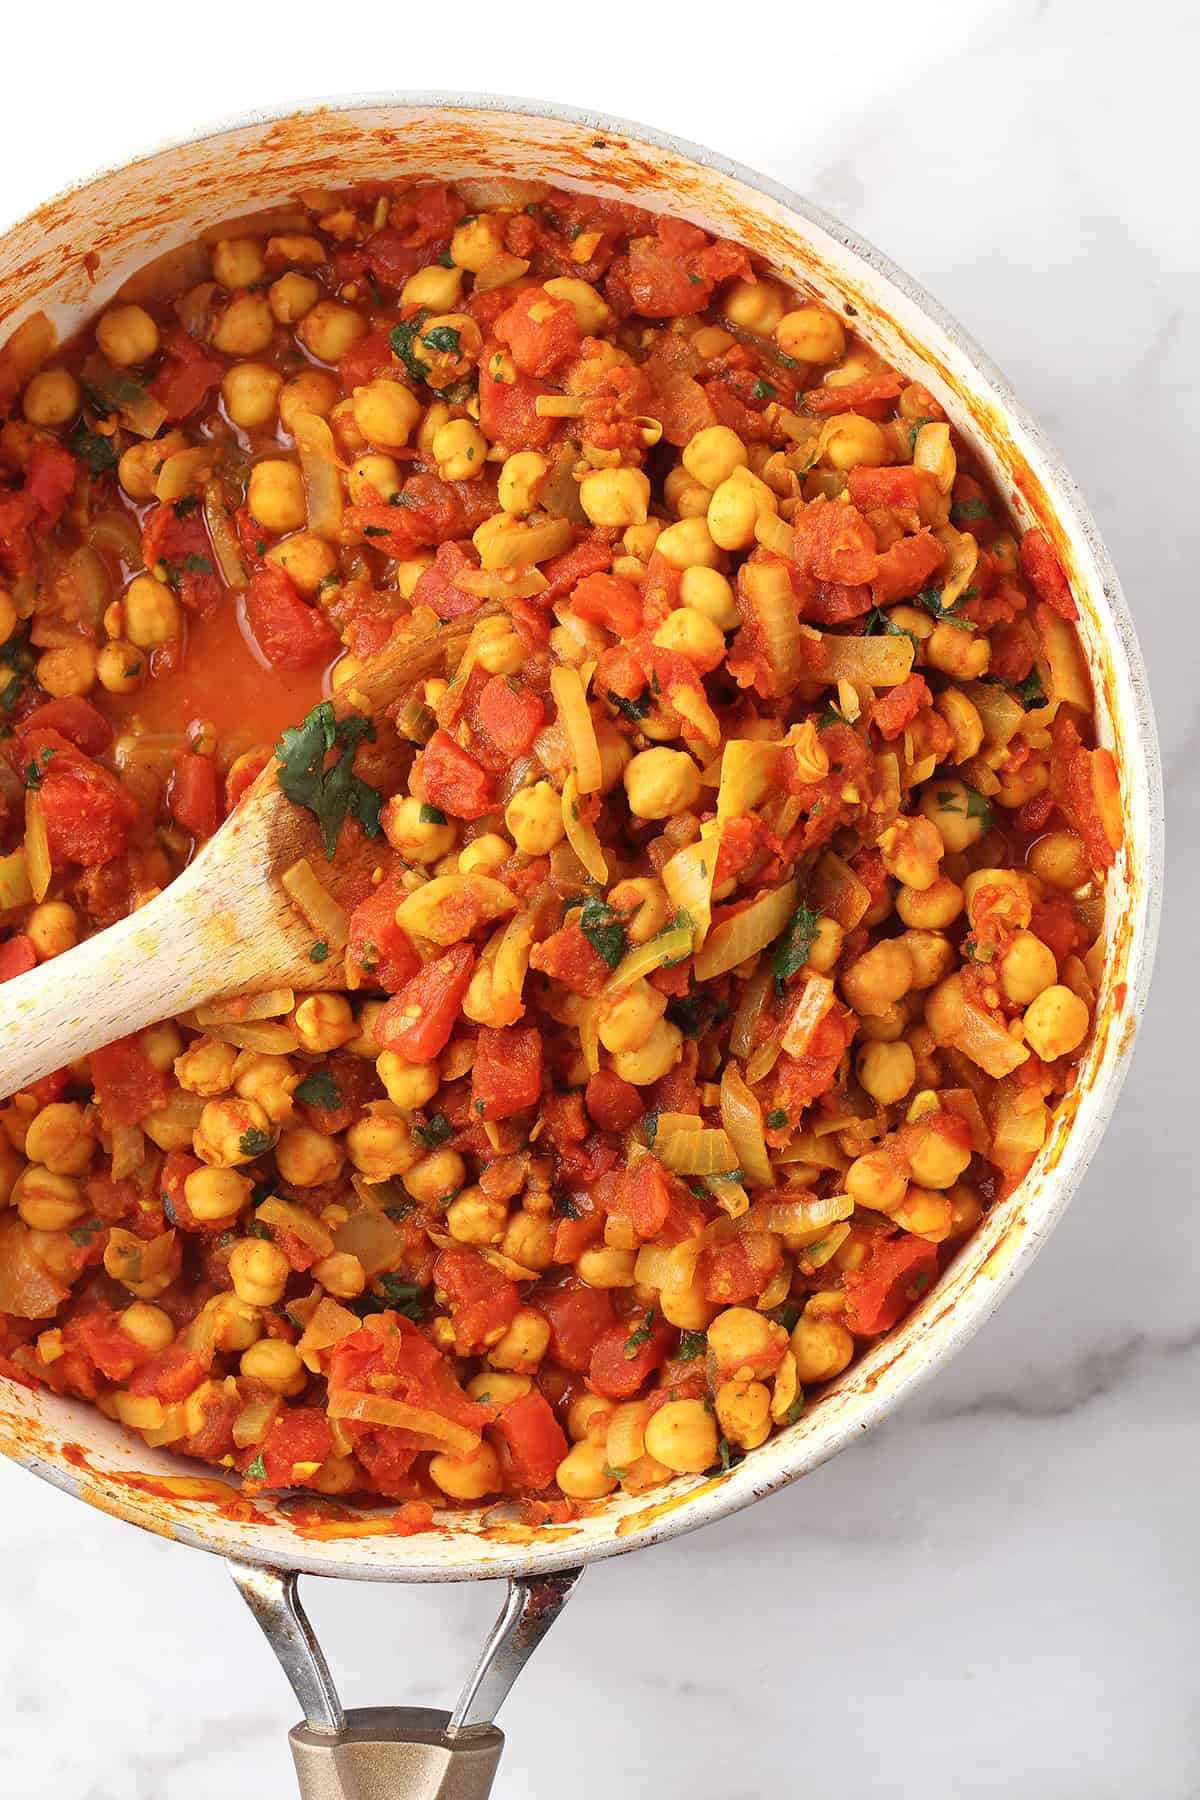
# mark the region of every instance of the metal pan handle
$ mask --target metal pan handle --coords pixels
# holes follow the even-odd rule
[[[558,1616],[582,1574],[581,1567],[533,1580],[511,1579],[504,1607],[452,1714],[418,1708],[343,1709],[328,1665],[299,1599],[297,1575],[234,1562],[228,1564],[234,1580],[268,1640],[305,1714],[289,1735],[302,1800],[488,1800],[505,1738],[492,1721],[519,1673]]]

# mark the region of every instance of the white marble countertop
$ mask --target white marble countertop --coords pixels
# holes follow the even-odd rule
[[[744,16],[613,4],[594,15],[531,4],[496,29],[492,9],[460,4],[446,33],[403,12],[351,26],[343,49],[331,10],[208,7],[202,23],[82,7],[46,50],[46,16],[31,7],[5,24],[9,82],[1,123],[0,216],[12,217],[77,173],[237,107],[395,83],[549,95],[670,127],[767,171],[845,218],[921,279],[991,352],[1058,443],[1100,520],[1136,616],[1156,695],[1171,810],[1171,872],[1157,983],[1117,1120],[1066,1220],[1028,1278],[959,1359],[873,1437],[788,1492],[702,1534],[593,1570],[508,1705],[498,1800],[599,1800],[613,1791],[722,1800],[843,1793],[853,1800],[1194,1800],[1200,1793],[1200,1584],[1195,1547],[1199,1494],[1200,1258],[1189,1214],[1195,1191],[1193,982],[1200,825],[1196,683],[1200,644],[1191,532],[1200,374],[1195,296],[1200,273],[1188,152],[1200,34],[1192,5],[928,0],[917,9],[872,0],[832,13],[763,2]],[[256,1800],[293,1792],[285,1735],[297,1707],[219,1565],[95,1515],[6,1464],[0,1467],[0,1792],[9,1800]],[[501,1598],[497,1587],[421,1589],[309,1583],[308,1601],[349,1703],[448,1703]]]

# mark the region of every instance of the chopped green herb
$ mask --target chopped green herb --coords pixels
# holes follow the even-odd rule
[[[421,335],[420,341],[435,352],[455,356],[459,355],[461,331],[449,325],[440,325]]]
[[[199,506],[199,497],[195,494],[186,494],[173,504],[173,511],[177,517],[184,518]]]
[[[248,1226],[248,1234],[259,1239],[269,1239],[271,1235],[268,1226],[256,1220]]]
[[[177,587],[185,574],[210,575],[214,573],[213,566],[208,558],[193,552],[188,552],[182,559],[164,561],[163,565],[169,585]]]
[[[916,602],[938,622],[943,622],[964,630],[971,631],[975,629],[972,622],[956,613],[952,608],[945,607],[942,600],[942,590],[933,588],[924,588],[916,596]],[[967,598],[972,590],[966,590],[960,598]]]
[[[908,637],[916,650],[919,646],[919,641],[914,633],[895,624],[883,610],[874,605],[865,617],[864,628],[864,635],[902,635]]]
[[[728,1472],[732,1464],[733,1458],[732,1449],[726,1437],[722,1435],[719,1441],[718,1451],[720,1467],[723,1472]]]
[[[116,444],[112,437],[90,431],[81,420],[68,439],[68,445],[73,454],[79,458],[93,476],[99,476],[116,466],[118,459]]]
[[[389,534],[387,527],[367,524],[363,528],[364,535],[381,537]]]
[[[804,1397],[802,1393],[798,1393],[796,1397],[789,1406],[785,1415],[784,1422],[789,1425],[795,1423],[802,1413],[804,1404]]]
[[[45,771],[54,753],[53,748],[48,747],[41,750],[37,758],[30,760],[25,769],[25,787],[36,791],[41,788]]]
[[[260,1450],[253,1460],[248,1464],[244,1474],[246,1478],[252,1480],[265,1481],[266,1474],[262,1451]]]
[[[479,1098],[474,1101],[474,1109],[477,1115],[484,1115],[486,1104],[483,1098]]]
[[[602,1474],[607,1478],[618,1482],[622,1480],[626,1472],[624,1469],[615,1467],[606,1463],[602,1469]]]
[[[389,341],[392,352],[403,364],[410,375],[417,381],[425,381],[429,366],[414,354],[413,345],[429,315],[427,309],[421,308],[406,320],[401,320],[393,326],[389,335]]]
[[[701,285],[703,277],[689,270],[687,274],[687,279],[690,284],[697,285]]]
[[[917,1296],[930,1282],[932,1278],[928,1271],[919,1271],[914,1275],[910,1285],[910,1293]]]
[[[100,1219],[93,1219],[85,1222],[71,1229],[68,1234],[71,1242],[78,1246],[85,1246],[99,1232],[104,1228]]]
[[[371,1290],[350,1303],[350,1309],[360,1316],[392,1309],[415,1322],[422,1318],[424,1311],[420,1284],[406,1280],[399,1273],[389,1272],[376,1275],[371,1285]]]
[[[439,253],[438,260],[439,265],[445,268],[451,268],[455,266],[452,257],[450,247],[447,246]]]
[[[915,419],[910,425],[908,437],[908,447],[910,455],[914,452],[918,434],[922,427],[928,424],[937,422],[922,416]]]
[[[582,1215],[582,1210],[569,1192],[561,1191],[554,1196],[554,1211],[557,1216],[569,1219],[579,1219]]]
[[[1015,685],[1014,691],[1025,711],[1040,709],[1048,704],[1048,698],[1045,691],[1040,672],[1035,664],[1025,679]]]
[[[647,1147],[653,1147],[656,1138],[659,1120],[659,1110],[646,1112],[643,1118],[643,1128]]]
[[[783,1129],[788,1123],[788,1115],[784,1109],[776,1107],[772,1109],[766,1114],[766,1122],[768,1129]]]
[[[173,1227],[178,1226],[179,1222],[176,1210],[170,1196],[164,1190],[161,1194],[161,1203],[165,1219],[169,1225]]]
[[[424,1125],[413,1126],[413,1135],[429,1149],[437,1148],[446,1142],[453,1134],[454,1128],[443,1112],[439,1111],[433,1114]]]
[[[313,811],[321,828],[326,855],[332,860],[341,828],[348,815],[357,818],[368,838],[379,835],[381,798],[377,790],[353,774],[354,751],[362,740],[374,741],[374,726],[368,718],[352,717],[335,720],[332,704],[325,700],[311,709],[299,726],[286,728],[275,750],[280,767],[279,784],[288,799]],[[326,755],[336,748],[338,753],[333,763],[326,767]]]
[[[419,822],[443,825],[447,823],[446,814],[438,807],[426,802],[422,802],[419,811]]]
[[[816,719],[817,730],[822,730],[835,723],[845,723],[845,717],[835,702],[829,701]]]
[[[630,1333],[625,1342],[623,1351],[624,1359],[631,1361],[637,1356],[639,1350],[649,1341],[655,1318],[655,1309],[650,1307],[634,1330]]]
[[[648,714],[652,703],[649,689],[645,687],[635,699],[628,699],[609,691],[607,697],[611,704],[625,717],[634,722],[638,722]]]
[[[986,500],[981,497],[970,496],[953,503],[950,512],[950,520],[956,523],[990,517],[990,508]]]
[[[967,960],[979,964],[990,964],[994,957],[994,948],[981,952],[974,937],[969,935],[963,942],[963,952]]]
[[[337,1109],[341,1102],[341,1095],[333,1075],[325,1068],[310,1073],[299,1082],[294,1090],[294,1098],[323,1110],[330,1111]]]
[[[967,804],[966,809],[968,818],[980,819],[983,823],[985,832],[990,829],[992,818],[992,808],[989,801],[974,788],[967,786]]]
[[[243,1155],[250,1158],[258,1157],[271,1148],[272,1139],[269,1133],[253,1126],[246,1129],[239,1138],[239,1148]]]
[[[626,939],[624,924],[618,915],[602,901],[590,898],[584,904],[579,918],[580,927],[595,951],[610,968],[616,968],[624,955]]]
[[[789,1300],[784,1302],[769,1315],[789,1333],[793,1330],[801,1315],[802,1309],[797,1303]]]
[[[705,1355],[707,1348],[707,1337],[704,1331],[684,1330],[675,1353],[675,1360],[690,1361]]]
[[[761,400],[774,400],[777,391],[774,385],[760,376],[754,383],[751,392],[753,398]]]
[[[309,960],[317,965],[328,959],[329,951],[328,944],[322,940],[317,940],[311,947],[309,953]]]
[[[806,964],[815,940],[819,921],[819,913],[802,902],[784,931],[776,941],[772,964],[776,993],[781,994],[787,980]],[[786,1124],[786,1114],[781,1122]]]

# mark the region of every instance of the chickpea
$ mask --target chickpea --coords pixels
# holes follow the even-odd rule
[[[891,1216],[901,1228],[934,1243],[943,1242],[951,1235],[953,1221],[953,1206],[947,1195],[914,1184],[910,1187],[904,1200]]]
[[[205,1106],[193,1136],[193,1149],[198,1158],[211,1166],[229,1168],[253,1160],[272,1140],[271,1122],[262,1107],[253,1102],[235,1098],[211,1100]]]
[[[96,672],[100,683],[107,692],[119,694],[132,693],[138,689],[145,677],[147,662],[144,652],[125,639],[115,638],[105,644],[97,657]]]
[[[997,868],[983,868],[969,873],[963,884],[967,915],[973,927],[978,927],[984,918],[998,920],[1008,927],[1019,930],[1029,925],[1032,914],[1032,894],[1028,880],[1020,871]]]
[[[414,306],[427,308],[436,313],[451,312],[461,296],[463,283],[463,270],[457,267],[445,268],[437,264],[432,264],[408,277],[401,292],[402,307]]]
[[[833,970],[841,954],[845,936],[844,928],[828,915],[821,914],[818,919],[805,966],[817,973],[828,974]]]
[[[335,549],[323,539],[308,531],[300,531],[279,542],[268,551],[266,560],[282,568],[301,594],[311,597],[315,595],[327,578],[338,573],[338,561]]]
[[[222,381],[222,396],[226,411],[233,423],[243,429],[255,429],[270,425],[276,418],[283,379],[279,372],[268,364],[251,361],[243,361],[230,366]]]
[[[239,1053],[235,1047],[205,1035],[192,1040],[185,1051],[174,1060],[174,1071],[176,1079],[185,1090],[203,1095],[207,1098],[226,1093],[232,1085]]]
[[[553,1252],[556,1226],[553,1219],[523,1210],[514,1215],[508,1222],[502,1242],[503,1253],[522,1266],[540,1271],[549,1268],[554,1259]]]
[[[680,583],[680,600],[683,606],[694,611],[724,632],[734,629],[740,621],[732,586],[727,577],[714,569],[696,564],[683,570]]]
[[[771,1373],[777,1366],[787,1346],[787,1335],[782,1326],[750,1307],[734,1305],[721,1311],[707,1327],[708,1345],[722,1380],[734,1378],[746,1380],[752,1377]]]
[[[881,835],[879,846],[886,871],[909,888],[922,891],[932,887],[938,878],[940,862],[946,850],[937,827],[926,817],[901,817]]]
[[[123,597],[126,636],[138,649],[153,649],[178,637],[182,628],[179,604],[170,588],[150,575],[142,574],[133,578]]]
[[[713,490],[704,484],[696,481],[681,463],[671,470],[666,476],[663,488],[664,504],[677,520],[704,517],[711,501]]]
[[[296,1349],[290,1344],[279,1338],[263,1337],[245,1349],[241,1356],[239,1367],[243,1377],[261,1383],[282,1397],[293,1397],[301,1392],[307,1384],[308,1374]]]
[[[606,1451],[603,1445],[584,1440],[576,1443],[556,1468],[555,1479],[562,1493],[572,1499],[599,1499],[614,1491],[618,1480],[608,1472]]]
[[[666,1010],[667,997],[645,979],[639,979],[601,998],[598,1027],[600,1040],[606,1050],[611,1052],[638,1051],[646,1044]]]
[[[11,1200],[25,1224],[35,1230],[51,1232],[68,1230],[88,1209],[81,1196],[78,1181],[65,1174],[57,1174],[42,1166],[31,1163],[22,1172],[12,1187]]]
[[[389,844],[409,862],[424,864],[437,862],[454,848],[458,828],[455,822],[426,816],[433,810],[412,796],[395,795],[385,803],[381,816],[383,830]]]
[[[437,1092],[440,1078],[436,1063],[431,1062],[416,1064],[410,1063],[396,1052],[385,1050],[376,1058],[376,1069],[390,1101],[402,1111],[410,1112],[424,1106]]]
[[[769,280],[738,279],[729,286],[720,303],[722,315],[734,325],[761,336],[767,336],[773,333],[785,315],[786,297],[784,290],[776,283]]]
[[[282,533],[298,530],[305,522],[307,513],[303,481],[298,464],[282,459],[268,459],[254,465],[250,472],[247,501],[253,518],[268,531]]]
[[[546,1355],[550,1339],[550,1325],[542,1314],[531,1308],[523,1307],[518,1312],[498,1342],[488,1350],[487,1359],[490,1365],[501,1370],[532,1374]]]
[[[1025,762],[1020,768],[1002,774],[996,796],[1000,804],[1008,810],[1013,810],[1046,790],[1049,784],[1049,770],[1045,761],[1035,757]]]
[[[264,351],[270,346],[274,332],[275,322],[267,297],[259,292],[242,292],[235,295],[225,307],[217,321],[212,334],[212,344],[225,356],[252,357]]]
[[[251,237],[221,239],[212,248],[212,269],[214,278],[220,286],[228,290],[253,287],[263,280],[267,271],[263,247],[259,240]]]
[[[936,985],[953,967],[955,960],[954,948],[942,934],[930,931],[907,930],[900,941],[908,948],[913,968],[913,990],[923,991]]]
[[[854,1354],[854,1340],[847,1328],[834,1319],[811,1317],[807,1313],[798,1320],[791,1334],[791,1349],[796,1362],[797,1379],[802,1385],[831,1380],[848,1366]]]
[[[373,452],[358,457],[349,470],[347,476],[347,484],[351,501],[357,505],[375,504],[382,500],[391,502],[402,490],[402,480],[398,463],[390,456]]]
[[[845,1190],[858,1205],[877,1212],[890,1213],[903,1199],[908,1183],[903,1170],[884,1149],[877,1149],[866,1152],[851,1163],[845,1174]]]
[[[155,354],[159,346],[159,330],[152,316],[140,306],[130,304],[109,309],[98,320],[95,330],[96,342],[102,354],[111,362],[123,367],[144,363]]]
[[[301,1042],[302,1048],[312,1054],[326,1053],[339,1047],[358,1034],[348,998],[341,994],[324,992],[311,995],[298,1003],[292,1016],[292,1022]]]
[[[273,1241],[256,1238],[244,1238],[235,1243],[229,1256],[229,1272],[235,1294],[247,1304],[257,1306],[272,1306],[282,1298],[291,1268],[284,1253]]]
[[[635,1250],[617,1248],[605,1245],[592,1247],[581,1252],[575,1263],[576,1272],[589,1286],[606,1289],[626,1288],[634,1286],[636,1254]]]
[[[951,1187],[967,1167],[971,1158],[970,1147],[949,1136],[934,1123],[926,1122],[914,1127],[909,1152],[909,1159],[913,1181],[923,1187],[941,1189]]]
[[[945,930],[963,911],[963,889],[946,876],[939,876],[928,887],[921,889],[903,885],[896,895],[896,910],[903,923],[915,929],[930,930]]]
[[[229,1167],[207,1167],[191,1171],[184,1180],[184,1198],[193,1216],[202,1223],[232,1220],[250,1203],[254,1183]]]
[[[850,412],[829,417],[821,429],[817,446],[820,457],[828,467],[844,472],[861,466],[878,467],[889,461],[891,452],[886,434],[877,423],[858,414]]]
[[[664,746],[656,746],[634,756],[624,769],[623,779],[630,810],[642,819],[665,819],[691,808],[697,801],[700,791],[700,774],[695,762],[686,752],[672,750]]]
[[[289,1122],[294,1115],[292,1092],[301,1078],[284,1056],[274,1056],[252,1051],[241,1051],[235,1062],[233,1084],[235,1091],[241,1098],[257,1102],[275,1124]]]
[[[712,1466],[718,1456],[718,1435],[715,1421],[701,1400],[687,1399],[669,1402],[654,1413],[647,1423],[645,1438],[646,1453],[675,1473],[700,1473]]]
[[[381,378],[355,389],[353,399],[354,420],[363,436],[371,443],[387,450],[406,446],[421,413],[420,403],[412,390],[397,381]]]
[[[504,249],[504,219],[497,214],[481,213],[461,221],[454,231],[450,246],[450,259],[458,269],[476,273]],[[447,304],[453,304],[459,296],[456,292]]]
[[[149,1028],[141,1034],[140,1041],[142,1052],[153,1067],[161,1073],[167,1073],[172,1070],[175,1058],[183,1051],[183,1039],[178,1027],[171,1021],[165,1021]]]
[[[552,785],[544,779],[527,788],[518,790],[508,804],[504,814],[506,827],[519,851],[532,856],[547,854],[562,838],[564,833],[561,798]]]
[[[163,464],[169,456],[187,446],[187,441],[182,432],[173,431],[161,438],[132,445],[121,454],[117,470],[119,483],[124,492],[135,500],[146,501],[153,499],[157,480]]]
[[[870,948],[841,976],[843,994],[855,1012],[865,1016],[881,1014],[911,990],[914,973],[912,960],[908,947],[898,939],[883,939]]]
[[[1082,999],[1065,986],[1056,984],[1043,989],[1026,1009],[1023,1021],[1027,1043],[1043,1061],[1052,1061],[1077,1049],[1087,1035],[1090,1023],[1088,1007]]]
[[[152,1354],[162,1351],[175,1339],[175,1326],[169,1315],[162,1309],[146,1301],[135,1300],[120,1314],[119,1327],[144,1350]]]
[[[765,1441],[771,1431],[770,1390],[760,1381],[732,1380],[723,1383],[717,1391],[714,1402],[717,1420],[727,1441],[744,1450],[753,1449]]]
[[[1086,884],[1091,878],[1091,870],[1082,841],[1070,831],[1060,830],[1048,833],[1031,846],[1028,857],[1029,868],[1036,877],[1050,886],[1065,891],[1072,891]]]
[[[320,299],[321,287],[315,279],[295,271],[288,271],[281,276],[268,288],[268,299],[273,316],[280,324],[295,325],[307,316]]]
[[[598,337],[610,326],[613,317],[610,307],[595,287],[578,277],[554,277],[543,284],[545,292],[553,299],[570,303],[573,308],[579,328],[585,336]]]
[[[654,634],[654,642],[657,646],[686,656],[701,674],[707,674],[720,667],[725,657],[725,638],[721,629],[698,611],[684,606],[672,612]]]
[[[485,1441],[481,1441],[476,1450],[464,1456],[439,1451],[430,1457],[428,1471],[431,1481],[449,1498],[464,1502],[476,1501],[490,1494],[502,1492],[504,1484],[497,1452]]]
[[[329,364],[336,364],[364,334],[367,328],[366,321],[354,308],[332,300],[321,300],[301,320],[297,334],[310,353],[319,361]]]
[[[714,491],[707,511],[706,520],[711,539],[721,550],[748,550],[755,543],[755,529],[760,516],[777,513],[778,502],[770,488],[748,469],[737,469],[729,479],[720,483]]]
[[[620,1077],[636,1086],[648,1085],[666,1075],[679,1060],[682,1053],[682,1033],[676,1025],[664,1018],[658,1021],[646,1042],[638,1048],[613,1054],[612,1067]]]
[[[95,685],[98,666],[98,653],[93,642],[81,639],[78,643],[46,649],[39,658],[37,665],[37,679],[42,688],[54,698],[87,695]]]
[[[473,1377],[466,1385],[465,1390],[470,1398],[484,1405],[501,1406],[530,1392],[533,1384],[528,1376],[488,1369]]]
[[[48,369],[34,375],[25,389],[22,401],[23,415],[30,424],[45,428],[57,428],[69,424],[78,414],[81,403],[81,389],[75,377],[67,369]]]
[[[621,527],[646,523],[650,496],[650,481],[640,469],[621,468],[597,470],[586,475],[580,484],[579,497],[584,512],[590,522],[598,526]]]
[[[729,427],[717,425],[705,428],[694,434],[682,451],[682,466],[695,481],[712,490],[731,477],[736,469],[746,467],[749,461],[746,447],[739,436]]]
[[[338,385],[334,377],[326,372],[309,369],[302,372],[285,382],[279,393],[278,407],[280,420],[286,430],[292,431],[298,414],[305,412],[321,417],[327,417],[337,401],[339,393]]]
[[[538,495],[549,469],[549,464],[546,458],[534,450],[522,450],[509,455],[502,466],[498,480],[498,496],[500,505],[505,512],[517,516],[523,516],[536,508]]]
[[[96,1144],[90,1116],[83,1106],[73,1102],[54,1102],[42,1108],[29,1123],[25,1139],[25,1154],[31,1163],[42,1164],[54,1175],[80,1175],[88,1168]]]
[[[978,842],[983,835],[989,813],[987,805],[974,790],[958,779],[936,775],[921,790],[920,807],[922,814],[937,827],[946,849],[953,853],[960,853]]]
[[[672,567],[682,572],[694,567],[718,568],[721,553],[711,534],[706,518],[697,516],[681,518],[662,532],[657,540],[656,549]]]
[[[916,1078],[916,1064],[912,1050],[906,1042],[899,1041],[891,1043],[876,1042],[867,1044],[860,1053],[857,1064],[859,1081],[869,1096],[882,1106],[897,1104],[910,1090]]]
[[[837,363],[843,355],[845,348],[845,332],[838,317],[824,306],[808,303],[784,315],[775,326],[775,339],[783,353],[802,362],[821,364]]]
[[[78,919],[74,908],[65,901],[45,901],[34,908],[25,923],[25,933],[30,938],[39,962],[46,961],[73,947],[78,940]]]
[[[1057,980],[1057,964],[1053,953],[1047,945],[1031,931],[1019,930],[1000,962],[1000,986],[1006,998],[1016,1004],[1026,1007]]]
[[[492,875],[513,854],[513,846],[499,834],[494,832],[483,834],[464,847],[459,856],[459,872],[464,875],[474,873]]]
[[[457,1193],[463,1187],[465,1179],[465,1164],[460,1154],[452,1149],[442,1148],[417,1162],[402,1174],[404,1185],[409,1194],[420,1204],[432,1205]]]
[[[623,917],[627,940],[632,946],[646,943],[665,927],[672,914],[671,902],[661,882],[653,877],[638,877],[621,881],[610,890],[607,897],[609,906]]]
[[[369,1114],[354,1123],[346,1133],[345,1144],[353,1166],[369,1180],[382,1180],[403,1174],[419,1160],[420,1153],[413,1145],[408,1125],[403,1120],[382,1115]]]
[[[881,1013],[861,1016],[859,1023],[857,1035],[860,1042],[894,1042],[903,1036],[909,1022],[909,1011],[904,1001],[890,1003]]]
[[[978,710],[968,696],[959,689],[951,687],[945,689],[934,698],[934,710],[946,721],[954,737],[953,759],[955,763],[962,763],[978,753],[984,742],[984,727]]]
[[[958,1183],[946,1193],[951,1209],[951,1236],[956,1238],[970,1235],[982,1219],[983,1211],[978,1195],[964,1184]]]
[[[621,780],[625,767],[634,753],[630,742],[607,719],[593,719],[601,761],[601,773],[600,792],[607,795]]]
[[[335,1252],[313,1264],[311,1272],[313,1277],[329,1293],[339,1299],[353,1299],[362,1293],[366,1286],[366,1275],[360,1259],[349,1252]]]
[[[924,645],[924,658],[929,665],[959,681],[975,679],[987,672],[990,659],[990,644],[986,636],[943,621],[937,624]]]
[[[295,1125],[283,1131],[275,1148],[275,1159],[280,1176],[291,1185],[298,1187],[321,1186],[336,1179],[343,1165],[344,1153],[338,1141],[305,1125]]]
[[[483,475],[489,442],[469,419],[455,419],[441,427],[434,436],[432,448],[439,475],[445,481],[467,480]]]

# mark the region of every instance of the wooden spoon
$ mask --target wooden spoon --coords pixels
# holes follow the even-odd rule
[[[279,786],[273,760],[186,870],[147,905],[64,954],[0,986],[0,1100],[65,1064],[155,1022],[228,995],[279,988],[310,991],[342,985],[344,963],[338,947],[321,963],[310,954],[319,933],[299,915],[280,883],[282,874],[305,857],[336,898],[341,870],[327,860],[316,815],[288,799]],[[355,678],[353,688],[333,699],[334,717],[378,716],[412,684],[461,654],[478,619],[497,610],[490,605],[459,621],[385,651]]]

